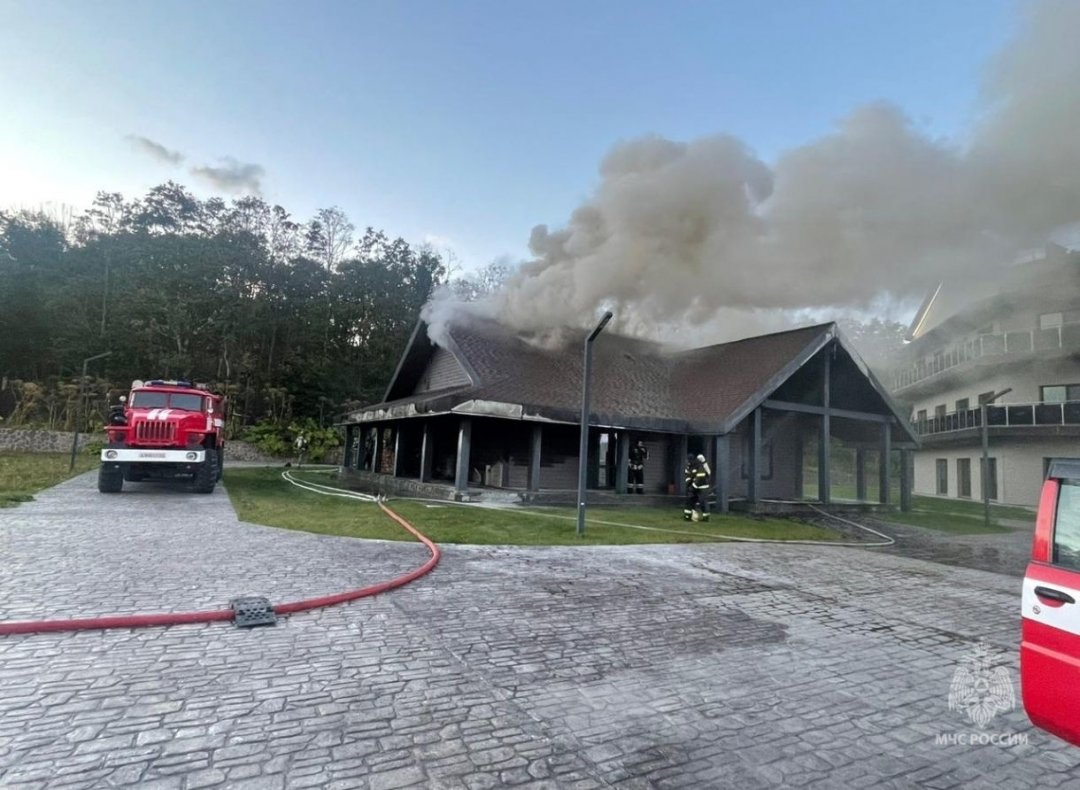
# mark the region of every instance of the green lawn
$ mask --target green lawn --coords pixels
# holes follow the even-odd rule
[[[881,520],[959,534],[978,534],[1007,533],[1012,529],[1001,524],[999,519],[1010,519],[1034,521],[1034,512],[1023,508],[1010,506],[991,505],[991,526],[985,526],[983,503],[979,502],[936,498],[923,496],[912,496],[912,511],[905,513],[898,511],[881,515]]]
[[[982,501],[947,499],[917,495],[912,498],[913,509],[928,512],[946,514],[952,514],[982,519],[984,514],[984,507]],[[1033,521],[1035,516],[1034,510],[1015,506],[998,505],[991,503],[991,519],[1003,518]]]
[[[905,513],[896,510],[887,514],[881,514],[878,520],[961,534],[984,534],[1009,532],[1010,528],[1000,524],[998,519],[1034,520],[1034,511],[1020,507],[991,504],[991,524],[988,528],[984,523],[983,505],[981,501],[949,499],[915,495],[912,499],[912,511]],[[840,484],[831,486],[833,501],[856,500],[856,489],[854,485]],[[877,478],[870,480],[868,475],[867,492],[870,502],[877,499]],[[804,485],[804,496],[809,499],[815,498],[818,492],[815,472],[815,482]],[[892,500],[894,505],[898,504],[899,492],[898,483],[893,483]]]
[[[0,452],[0,507],[13,507],[19,503],[32,500],[34,493],[57,484],[76,474],[98,467],[98,457],[87,454],[76,455],[75,473],[69,472],[70,455],[60,453],[43,453],[11,452]]]
[[[512,545],[580,545],[709,542],[722,541],[724,536],[777,539],[836,540],[840,536],[835,532],[788,520],[714,515],[709,523],[684,523],[679,509],[590,507],[585,538],[578,538],[573,508],[490,509],[452,504],[394,500],[391,507],[435,542]],[[315,494],[292,486],[280,478],[281,469],[226,469],[224,483],[240,519],[271,526],[327,534],[398,540],[414,539],[372,504]],[[332,477],[306,472],[299,476],[325,484],[334,485]],[[633,527],[645,527],[687,531],[701,534],[672,534]]]

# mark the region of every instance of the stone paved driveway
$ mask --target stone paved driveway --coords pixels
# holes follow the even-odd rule
[[[652,787],[1080,787],[1079,752],[1030,728],[1021,710],[1001,714],[984,731],[1027,743],[970,745],[937,740],[981,732],[947,704],[952,674],[980,640],[1015,674],[1019,587],[1012,577],[864,550],[784,546],[718,545],[583,549],[448,548],[439,569],[415,584],[382,597],[285,619],[275,628],[240,630],[225,624],[163,629],[0,638],[0,787],[505,787],[639,788]],[[86,476],[44,494],[39,501],[0,514],[0,619],[214,607],[241,593],[260,593],[280,601],[363,584],[413,567],[426,555],[420,546],[319,537],[237,523],[223,493],[204,498],[146,484],[120,496],[99,496]]]

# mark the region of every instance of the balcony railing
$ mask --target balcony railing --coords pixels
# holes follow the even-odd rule
[[[1080,400],[1058,403],[1041,403],[990,405],[986,407],[988,427],[1057,426],[1080,425]],[[981,408],[973,408],[912,421],[917,433],[922,436],[950,433],[981,427]]]
[[[1080,323],[1070,323],[1057,327],[980,335],[966,339],[949,347],[929,360],[924,360],[894,372],[893,379],[893,390],[899,390],[976,359],[1060,349],[1080,349]]]

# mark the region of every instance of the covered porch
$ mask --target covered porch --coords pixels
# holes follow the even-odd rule
[[[651,433],[604,426],[590,426],[587,484],[591,504],[675,504],[685,495],[684,465],[687,454],[705,454],[713,471],[715,512],[795,509],[805,503],[862,509],[874,505],[910,507],[912,459],[910,448],[893,446],[890,425],[876,416],[812,412],[777,401],[756,409],[732,432],[720,435]],[[575,504],[579,426],[473,416],[443,415],[347,426],[341,472],[343,479],[358,487],[394,495],[420,495],[433,499]],[[631,442],[640,440],[646,445],[645,495],[629,493],[627,459]]]

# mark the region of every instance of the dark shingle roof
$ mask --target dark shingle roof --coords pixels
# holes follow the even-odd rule
[[[827,323],[687,351],[680,355],[678,369],[672,382],[672,395],[686,419],[691,422],[709,421],[718,418],[727,419],[756,395],[771,383],[773,389],[782,382],[775,379],[805,351],[815,349],[829,337],[835,334],[835,325]]]
[[[662,345],[610,333],[602,334],[595,343],[591,409],[595,423],[635,428],[676,431],[719,430],[744,406],[771,383],[770,391],[778,385],[780,373],[817,348],[836,332],[833,324],[824,324],[686,351],[676,351]],[[443,408],[474,400],[520,405],[524,413],[555,420],[576,421],[580,414],[584,332],[570,333],[558,347],[548,348],[531,344],[496,322],[476,319],[450,327],[448,346],[477,381],[437,401]],[[435,406],[430,394],[394,399],[397,404],[413,402],[420,408]]]

